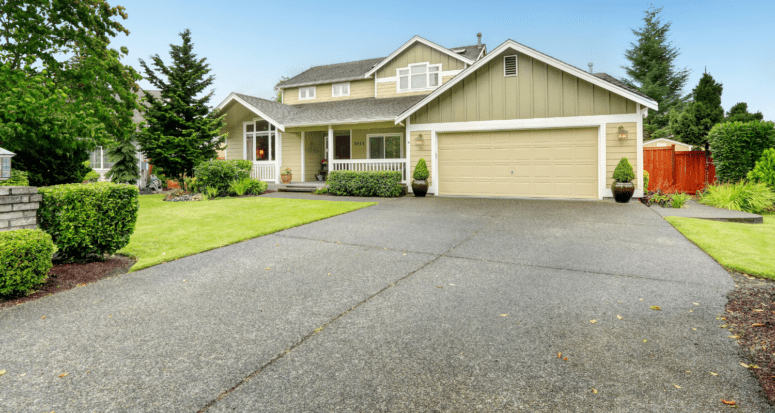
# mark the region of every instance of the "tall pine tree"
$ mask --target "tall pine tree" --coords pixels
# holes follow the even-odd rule
[[[138,160],[135,155],[137,151],[130,139],[123,139],[110,147],[108,151],[108,156],[113,165],[107,175],[112,182],[121,183],[128,183],[134,185],[140,177],[140,171],[138,165]]]
[[[198,97],[204,91],[214,83],[214,76],[209,74],[210,70],[205,58],[198,59],[193,50],[190,31],[187,29],[180,34],[183,41],[183,45],[170,45],[171,66],[166,66],[158,54],[151,57],[155,72],[140,58],[140,63],[144,70],[148,81],[160,90],[161,98],[156,98],[151,94],[144,94],[149,106],[143,110],[146,124],[136,136],[142,151],[153,165],[160,167],[168,176],[173,177],[182,182],[184,176],[192,176],[194,167],[202,162],[214,159],[225,141],[225,136],[220,133],[225,124],[223,116],[217,117],[208,104],[215,90]]]
[[[744,102],[740,102],[735,105],[727,112],[726,116],[722,122],[734,122],[736,121],[745,122],[756,121],[754,120],[763,121],[763,114],[759,111],[755,113],[750,113],[748,110],[748,104]]]
[[[704,73],[699,83],[692,91],[692,101],[681,111],[672,111],[670,119],[670,129],[676,140],[695,146],[703,146],[708,151],[708,134],[712,127],[724,120],[724,111],[721,105],[721,97],[723,90],[723,85],[715,81],[710,74]]]
[[[680,53],[679,49],[672,44],[667,38],[672,22],[663,23],[659,16],[663,8],[651,8],[645,12],[643,28],[631,30],[637,39],[625,53],[625,57],[631,65],[622,67],[626,72],[627,77],[621,80],[627,84],[636,88],[659,103],[659,111],[650,110],[649,114],[644,123],[644,133],[647,138],[664,136],[668,133],[667,128],[671,109],[682,106],[687,98],[681,96],[690,72],[686,69],[676,70],[675,61]]]

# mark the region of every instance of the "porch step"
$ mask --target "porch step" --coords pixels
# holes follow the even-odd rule
[[[282,192],[314,192],[322,186],[314,185],[306,185],[292,184],[290,185],[278,185],[275,191]]]

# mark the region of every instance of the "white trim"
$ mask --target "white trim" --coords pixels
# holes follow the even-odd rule
[[[486,54],[486,46],[484,46],[480,52],[476,60],[478,61],[479,60]]]
[[[518,52],[544,62],[556,68],[587,81],[592,84],[615,93],[654,110],[658,110],[658,105],[655,101],[648,100],[628,90],[601,79],[583,70],[574,67],[551,57],[543,54],[511,40],[507,40],[483,58],[464,70],[462,74],[452,79],[430,94],[413,106],[405,111],[394,119],[396,123],[402,121],[420,108],[424,106],[444,92],[449,89],[472,73],[507,49],[510,48]]]
[[[328,162],[330,172],[330,166],[334,159],[334,132],[332,126],[328,124],[328,140],[327,138],[328,145],[327,149],[326,158]]]
[[[316,123],[308,123],[290,124],[284,125],[287,127],[307,127],[318,126],[337,125],[341,124],[364,123],[389,122],[394,121],[394,118],[366,118],[364,119],[348,119],[336,121],[332,121]]]
[[[457,70],[444,71],[440,72],[443,84],[443,77],[452,77],[456,76],[464,71],[461,69]],[[375,79],[375,83],[385,83],[398,82],[398,76],[391,76],[393,77],[388,77]]]
[[[302,101],[305,100],[315,100],[317,95],[316,90],[316,86],[309,86],[305,87],[299,87],[298,90],[298,100]],[[302,97],[302,91],[305,91],[305,97]],[[310,91],[312,91],[312,95],[310,98]]]
[[[371,137],[383,137],[383,156],[384,154],[385,145],[384,142],[384,138],[390,136],[399,136],[399,140],[403,142],[405,134],[401,132],[387,132],[385,133],[375,133],[366,135],[367,139],[366,143],[367,159],[384,160],[388,161],[391,160],[400,159],[407,160],[407,158],[404,154],[405,151],[403,145],[400,148],[400,158],[370,158],[370,141]]]
[[[607,123],[601,123],[598,128],[598,199],[602,199],[604,195],[607,184],[606,174],[607,162],[607,148],[606,135]]]
[[[643,177],[644,163],[643,142],[643,118],[639,116],[636,125],[637,152],[636,156],[638,168],[637,169],[637,175],[638,185],[640,188],[640,197],[644,196],[643,195],[643,183],[644,185]],[[637,197],[636,193],[633,195]]]
[[[381,68],[391,61],[402,52],[418,41],[419,42],[459,60],[467,64],[472,64],[474,62],[439,45],[423,38],[419,36],[415,36],[376,65],[364,75],[364,78],[368,78],[375,73]]]
[[[431,64],[428,62],[420,62],[418,63],[408,64],[408,67],[396,68],[396,93],[408,93],[422,91],[430,91],[439,88],[442,84],[442,64]],[[425,71],[426,87],[422,88],[412,88],[412,77],[420,75],[424,73],[412,74],[412,67],[425,66]],[[404,69],[408,72],[406,76],[407,78],[407,84],[408,88],[405,90],[400,90],[400,79],[402,76],[398,73]],[[433,67],[439,67],[436,73],[438,77],[437,86],[430,86],[431,68]]]
[[[282,132],[276,130],[275,135],[275,148],[276,152],[275,157],[275,163],[276,183],[279,184],[281,183],[281,178],[282,154]],[[271,134],[270,137],[269,144],[270,150],[270,160],[272,155],[271,140]]]
[[[226,105],[232,101],[236,101],[241,104],[249,110],[276,127],[278,130],[285,132],[285,126],[284,126],[250,104],[232,92],[229,96],[214,109],[215,111],[219,111],[223,109]]]
[[[504,55],[503,57],[504,77],[517,77],[518,75],[518,54],[514,54],[512,55]],[[506,71],[506,59],[511,57],[515,58],[514,59],[514,70],[515,70],[514,74],[508,74]]]
[[[411,135],[408,131],[408,126],[410,125],[410,121],[411,120],[407,119],[405,129],[405,156],[407,164],[407,182],[411,183],[413,179],[411,172]],[[412,185],[408,185],[408,192],[413,192],[411,186]],[[367,149],[367,156],[368,154],[368,147]]]
[[[302,183],[305,182],[306,172],[306,168],[305,147],[305,131],[301,131],[301,170],[302,168],[301,181]]]
[[[432,129],[431,134],[431,164],[432,162],[431,175],[432,179],[431,184],[429,187],[429,192],[433,193],[434,195],[438,195],[438,187],[439,189],[438,181],[439,177],[438,166],[438,136],[436,131]]]
[[[286,89],[309,86],[322,85],[334,83],[353,81],[363,80],[364,78],[359,75],[359,76],[343,78],[331,79],[301,83],[291,84],[283,84],[281,88]]]
[[[350,82],[342,82],[338,83],[332,83],[331,86],[331,93],[332,97],[346,97],[350,96],[350,92],[351,88]],[[343,93],[337,94],[334,93],[334,88],[337,86],[344,86],[342,85],[347,85],[347,94]]]

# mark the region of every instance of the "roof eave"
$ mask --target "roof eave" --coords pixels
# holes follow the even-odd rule
[[[355,76],[357,77],[353,77],[334,79],[321,81],[317,81],[301,83],[292,84],[286,85],[287,84],[278,85],[278,89],[284,89],[297,87],[312,86],[331,83],[342,82],[350,81],[363,80],[364,78],[360,76]]]
[[[413,44],[417,42],[420,42],[426,45],[461,61],[471,66],[474,62],[469,59],[459,55],[444,47],[430,41],[419,36],[415,36],[376,65],[364,75],[364,78],[369,78],[378,70]]]
[[[285,131],[285,125],[284,125],[275,119],[269,116],[265,113],[238,96],[236,93],[233,92],[217,106],[215,107],[215,111],[220,112],[231,102],[235,102],[239,103],[245,107],[249,110],[268,122],[273,125],[278,129],[283,132]]]

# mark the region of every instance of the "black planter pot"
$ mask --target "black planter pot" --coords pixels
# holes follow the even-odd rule
[[[412,182],[412,186],[413,192],[416,197],[425,197],[427,193],[428,189],[428,181],[426,180],[413,180]]]
[[[617,203],[628,203],[634,194],[635,188],[633,182],[622,182],[614,181],[611,186],[611,188],[614,198]]]

